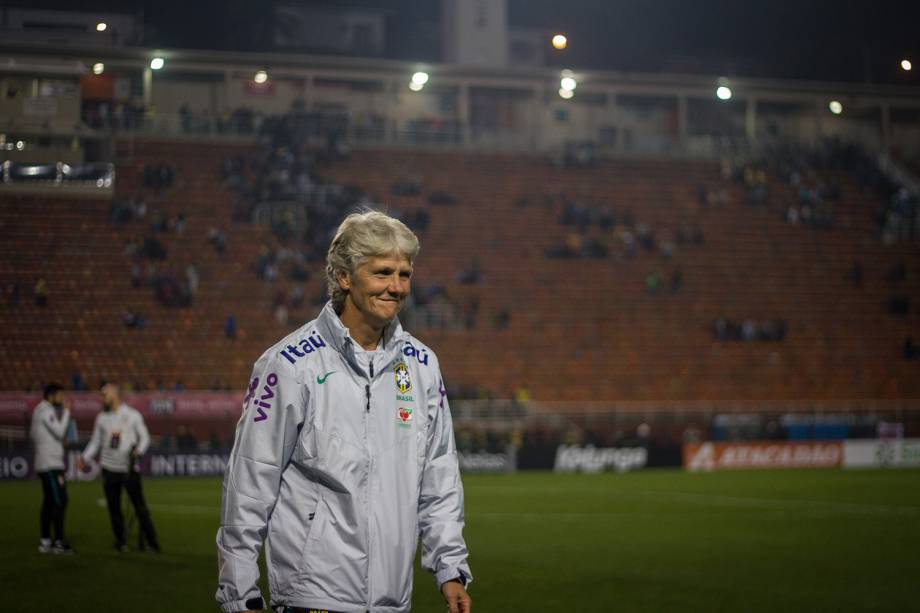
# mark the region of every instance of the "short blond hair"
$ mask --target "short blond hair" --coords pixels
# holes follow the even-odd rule
[[[336,311],[340,313],[348,292],[341,287],[336,274],[341,271],[351,276],[370,258],[396,255],[407,258],[411,264],[419,254],[420,246],[417,236],[402,222],[379,211],[369,210],[348,215],[341,223],[327,253],[326,278],[327,292]]]

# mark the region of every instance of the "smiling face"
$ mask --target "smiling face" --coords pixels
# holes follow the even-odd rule
[[[385,326],[396,317],[410,291],[411,278],[413,270],[412,265],[405,256],[393,254],[388,256],[368,258],[351,276],[341,271],[337,273],[337,279],[342,289],[347,291],[342,316],[343,321],[351,321],[360,322],[374,329],[379,329]]]

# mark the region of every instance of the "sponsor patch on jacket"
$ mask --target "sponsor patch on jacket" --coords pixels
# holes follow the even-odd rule
[[[429,358],[427,350],[423,348],[421,349],[417,349],[410,343],[406,343],[403,350],[403,354],[408,357],[415,357],[419,362],[419,363],[427,366]]]
[[[253,400],[253,405],[257,411],[253,421],[258,422],[265,421],[268,417],[266,410],[271,408],[270,400],[274,398],[275,394],[274,389],[277,386],[278,380],[277,374],[271,373],[265,378],[265,384],[260,392],[259,388],[260,380],[257,376],[250,383],[247,395],[244,400],[244,410],[249,407],[249,402]]]
[[[401,394],[406,394],[412,389],[412,384],[410,374],[408,368],[405,363],[401,362],[394,367],[394,375],[397,388]]]
[[[314,331],[307,337],[293,344],[288,344],[284,350],[280,351],[280,355],[293,364],[299,359],[326,346],[325,342],[319,334]]]
[[[413,412],[412,408],[402,407],[397,410],[397,422],[399,426],[407,428],[411,426]]]

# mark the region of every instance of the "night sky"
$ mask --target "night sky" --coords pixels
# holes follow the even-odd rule
[[[920,1],[804,0],[795,3],[781,0],[508,0],[510,26],[562,31],[570,38],[570,49],[552,56],[552,64],[574,68],[709,74],[859,82],[920,84]],[[134,12],[143,13],[147,46],[257,51],[271,51],[271,8],[275,2],[292,0],[88,0],[77,3],[48,0],[9,3],[28,7],[87,11]],[[441,15],[439,0],[317,0],[303,4],[378,8],[386,11],[388,23],[388,58],[437,62],[440,58],[437,24]],[[911,74],[898,69],[901,57],[911,58],[917,67]]]

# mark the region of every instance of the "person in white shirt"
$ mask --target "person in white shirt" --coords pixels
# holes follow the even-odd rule
[[[68,500],[65,473],[65,441],[72,423],[69,410],[66,406],[61,385],[50,383],[44,388],[43,399],[34,409],[31,422],[30,434],[35,453],[35,470],[42,483],[43,501],[40,513],[40,537],[39,552],[44,553],[71,554],[75,552],[66,541],[64,535],[64,520]],[[52,525],[54,529],[54,539],[52,542]]]
[[[101,387],[103,410],[96,418],[91,439],[81,457],[81,465],[99,454],[103,477],[104,490],[115,540],[115,548],[121,552],[127,551],[127,547],[123,515],[121,509],[121,491],[125,489],[133,505],[146,544],[156,553],[161,550],[155,529],[143,495],[140,473],[137,469],[137,462],[149,447],[150,437],[142,416],[138,411],[121,401],[119,385],[104,382]]]

